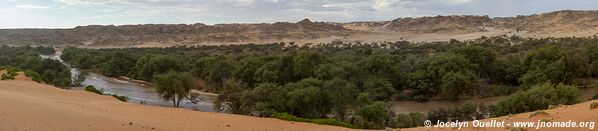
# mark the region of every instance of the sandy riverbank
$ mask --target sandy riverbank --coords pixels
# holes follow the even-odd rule
[[[163,107],[140,105],[121,102],[109,96],[102,96],[83,91],[65,90],[27,80],[18,79],[9,81],[0,81],[0,116],[0,130],[75,130],[79,131],[90,130],[173,130],[179,131],[190,130],[258,130],[262,131],[267,130],[294,130],[298,131],[313,130],[350,130],[342,127],[329,126],[306,123],[291,122],[268,118],[263,118],[229,114],[193,111],[185,109],[179,109]]]

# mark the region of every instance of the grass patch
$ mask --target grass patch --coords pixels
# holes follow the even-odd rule
[[[328,125],[339,126],[349,128],[357,128],[357,126],[344,122],[336,120],[337,119],[310,119],[298,117],[287,113],[274,113],[270,116],[273,118],[290,121],[300,122],[315,123],[315,124]]]
[[[540,115],[550,115],[550,114],[544,111],[539,111],[535,112],[531,114],[530,114],[529,118],[530,118]]]
[[[593,102],[592,104],[591,102],[590,109],[593,109],[598,108],[598,102]]]

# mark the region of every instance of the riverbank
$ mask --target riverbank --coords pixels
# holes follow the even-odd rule
[[[12,80],[10,81],[0,81],[0,114],[3,114],[0,118],[0,130],[75,130],[79,131],[92,130],[130,130],[134,131],[143,130],[251,130],[294,130],[298,131],[307,130],[352,130],[346,128],[313,124],[284,121],[270,118],[263,118],[229,114],[194,111],[185,109],[143,105],[121,102],[109,96],[98,95],[84,91],[70,90],[65,90],[27,80]]]

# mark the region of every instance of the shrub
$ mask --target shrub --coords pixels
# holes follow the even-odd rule
[[[15,72],[19,71],[18,69],[10,67],[6,68],[6,70],[7,72],[3,74],[2,75],[0,79],[3,80],[14,80],[16,75],[18,74]]]
[[[404,128],[415,127],[414,123],[415,123],[413,120],[409,115],[405,114],[398,114],[396,117],[396,119],[397,127],[402,128]]]
[[[95,86],[89,85],[85,87],[85,91],[92,92],[96,94],[104,95],[103,94],[103,90],[99,90],[94,87]]]
[[[2,74],[0,78],[2,80],[14,80],[15,79],[14,76],[13,76],[6,74]]]
[[[120,96],[115,94],[110,95],[112,96],[119,100],[123,102],[127,102],[128,101],[128,97],[124,96]]]
[[[39,83],[43,81],[43,80],[40,74],[36,72],[29,70],[27,70],[24,72],[25,76],[29,77],[34,81]]]
[[[344,122],[333,119],[308,119],[299,117],[286,113],[274,113],[270,116],[273,118],[290,121],[301,122],[315,123],[316,124],[327,125],[340,126],[350,128],[357,128],[357,126]]]
[[[590,109],[593,109],[598,108],[598,102],[593,102],[592,104],[591,102]]]
[[[533,111],[543,109],[547,109],[549,105],[569,104],[573,104],[578,102],[577,98],[578,94],[577,87],[560,84],[555,86],[550,83],[546,83],[542,84],[531,86],[531,89],[524,91],[519,91],[508,97],[498,102],[493,109],[494,115],[499,116]]]
[[[504,85],[490,85],[487,90],[487,91],[482,92],[483,97],[487,97],[500,96],[508,95],[514,92],[515,90],[515,88]]]

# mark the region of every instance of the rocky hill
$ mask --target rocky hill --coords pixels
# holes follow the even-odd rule
[[[492,26],[496,24],[487,16],[467,16],[440,16],[432,17],[410,18],[400,18],[393,20],[387,24],[383,26],[383,28],[390,31],[410,33],[466,33],[485,31],[484,26]]]
[[[267,41],[284,41],[306,39],[314,39],[323,37],[340,36],[346,36],[354,32],[337,25],[321,22],[313,22],[306,19],[296,23],[280,22],[269,24],[264,23],[258,24],[225,24],[207,25],[199,23],[190,25],[184,24],[161,24],[129,25],[115,26],[111,25],[105,26],[100,25],[80,26],[70,29],[10,29],[0,30],[0,44],[13,45],[79,45],[124,47],[148,44],[187,45],[206,43],[247,43]]]
[[[502,23],[502,27],[506,28],[515,29],[523,31],[535,32],[539,33],[560,32],[590,31],[597,29],[598,25],[598,11],[584,11],[562,10],[564,11],[559,11],[541,14],[537,14],[526,16],[521,16],[505,18],[498,18],[495,20],[499,23]]]
[[[400,18],[390,21],[338,23],[322,22],[313,22],[307,19],[294,23],[285,22],[250,24],[219,24],[213,25],[199,24],[162,24],[128,25],[115,26],[111,25],[98,25],[80,26],[69,29],[0,29],[0,45],[37,45],[103,47],[154,47],[158,46],[232,44],[284,42],[310,43],[327,42],[334,40],[357,41],[385,41],[400,40],[429,41],[455,39],[472,39],[482,36],[519,35],[533,37],[566,36],[588,36],[596,34],[598,27],[598,11],[579,11],[566,10],[554,12],[524,16],[493,18],[486,16],[473,16],[469,15],[459,16],[444,16],[409,18]]]

